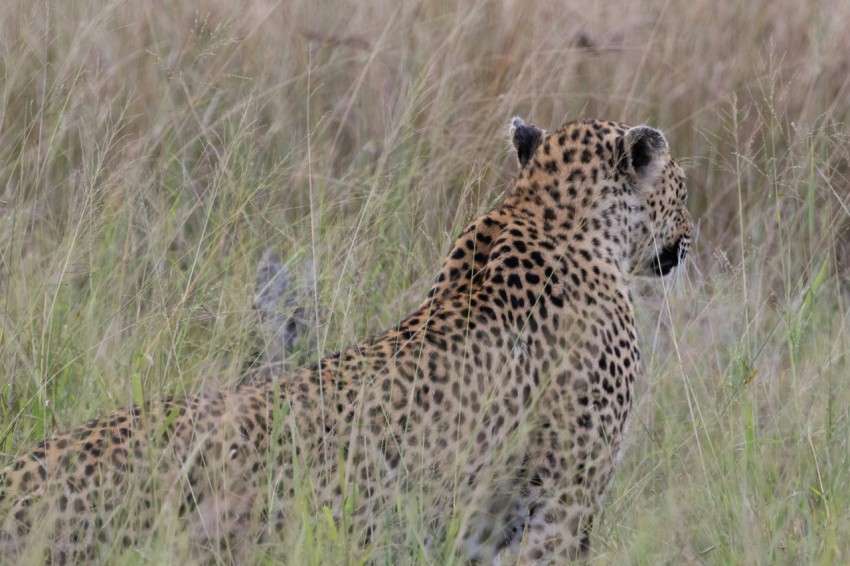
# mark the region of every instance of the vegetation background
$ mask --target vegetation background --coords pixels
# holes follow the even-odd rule
[[[545,128],[586,116],[659,126],[688,172],[691,209],[699,226],[689,264],[670,279],[634,282],[645,366],[626,456],[593,536],[594,563],[834,564],[850,562],[850,184],[850,1],[802,0],[584,2],[495,0],[252,1],[6,0],[0,4],[0,453],[3,463],[44,437],[120,405],[235,384],[255,344],[254,281],[262,252],[274,245],[292,270],[307,265],[318,329],[298,355],[309,361],[395,322],[415,306],[460,227],[503,195],[516,169],[505,131],[515,113]],[[109,561],[180,559],[167,533],[160,544]],[[331,543],[297,540],[293,563],[323,563]]]

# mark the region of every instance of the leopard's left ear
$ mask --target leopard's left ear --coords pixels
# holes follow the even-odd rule
[[[667,159],[668,145],[665,137],[660,131],[644,125],[628,129],[624,137],[624,145],[626,162],[624,164],[628,170],[636,176],[642,183],[653,184],[661,174]]]
[[[543,131],[532,124],[528,124],[518,117],[514,117],[511,121],[510,128],[510,135],[513,145],[517,152],[517,158],[521,167],[525,167],[542,141],[543,135]]]

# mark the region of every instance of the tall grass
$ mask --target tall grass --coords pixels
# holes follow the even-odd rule
[[[544,1],[305,2],[33,1],[0,3],[0,449],[6,461],[46,436],[117,406],[236,383],[253,343],[252,287],[259,256],[271,244],[296,268],[312,256],[319,330],[302,355],[313,359],[395,322],[415,305],[460,227],[503,194],[515,169],[505,133],[508,116],[519,114],[545,128],[592,115],[661,127],[685,166],[698,233],[690,263],[673,278],[634,285],[646,370],[632,424],[628,450],[593,539],[594,559],[602,563],[841,563],[850,561],[850,323],[850,137],[850,2],[783,0],[600,3]],[[293,542],[298,564],[341,558],[333,540]],[[186,546],[165,528],[156,555],[174,557]]]

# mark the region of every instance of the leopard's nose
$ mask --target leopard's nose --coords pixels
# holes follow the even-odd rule
[[[657,275],[662,276],[668,274],[672,269],[678,265],[683,256],[682,242],[681,238],[672,245],[663,247],[657,254],[653,262],[653,268]]]

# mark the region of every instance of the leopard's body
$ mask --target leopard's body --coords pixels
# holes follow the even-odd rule
[[[512,133],[521,169],[513,188],[494,209],[471,223],[459,236],[425,301],[397,326],[319,362],[267,382],[250,383],[215,395],[177,399],[115,412],[48,440],[13,461],[0,475],[0,556],[20,555],[35,532],[56,561],[91,556],[106,545],[136,545],[169,508],[201,547],[254,535],[264,528],[287,532],[295,498],[306,492],[318,515],[325,506],[356,541],[386,543],[388,525],[381,519],[403,493],[417,493],[432,540],[447,536],[449,516],[457,519],[456,539],[464,556],[489,564],[505,553],[526,564],[587,555],[589,530],[600,496],[611,480],[641,368],[628,278],[632,274],[665,274],[687,253],[691,230],[682,171],[670,157],[664,137],[654,129],[595,120],[570,123],[551,133],[514,119]],[[126,494],[127,486],[142,487],[142,493]]]

